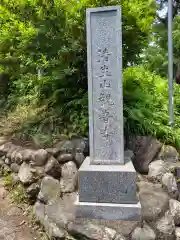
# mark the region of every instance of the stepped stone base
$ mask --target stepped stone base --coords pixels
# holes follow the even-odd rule
[[[136,190],[136,172],[132,163],[130,159],[126,159],[126,163],[123,165],[94,165],[90,164],[90,159],[88,156],[83,163],[79,170],[79,194],[78,198],[76,202],[76,216],[78,217],[95,219],[116,220],[120,220],[139,221],[141,218],[141,206],[137,199]]]
[[[77,200],[76,204],[75,202],[76,208],[76,217],[79,218],[101,219],[110,220],[115,220],[140,221],[141,219],[141,206],[139,202],[135,204],[121,204],[101,203],[83,202],[79,202],[79,200]]]

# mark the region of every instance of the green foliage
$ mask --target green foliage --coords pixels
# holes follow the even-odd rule
[[[180,146],[180,138],[179,140],[180,132],[179,128],[180,122],[179,110],[180,104],[179,95],[180,87],[176,85],[175,92],[175,118],[176,124],[173,130],[169,127],[168,100],[168,84],[167,80],[160,77],[146,70],[142,67],[133,67],[125,70],[124,75],[124,106],[125,128],[125,132],[127,136],[134,134],[150,134],[158,138],[167,143],[172,144],[179,148]]]
[[[4,135],[8,135],[19,132],[21,136],[27,136],[44,145],[54,141],[62,135],[66,135],[81,134],[86,135],[88,131],[87,76],[86,55],[85,20],[85,9],[88,7],[96,7],[104,5],[114,5],[121,4],[122,8],[123,32],[123,63],[125,68],[128,64],[137,64],[140,53],[148,44],[148,37],[152,29],[152,22],[155,15],[155,8],[151,1],[141,0],[122,0],[116,1],[98,0],[94,1],[86,0],[79,1],[73,0],[68,1],[60,0],[41,1],[39,0],[2,0],[0,4],[0,65],[1,72],[5,72],[9,74],[11,78],[9,93],[8,98],[3,101],[1,107],[6,111],[2,111],[0,125],[1,131]]]
[[[9,189],[9,190],[12,189],[13,185],[14,185],[13,176],[10,174],[8,174],[4,173],[4,177],[3,178],[5,187]]]
[[[27,203],[28,199],[27,201],[26,191],[25,193],[25,187],[24,189],[23,185],[20,184],[16,186],[11,190],[11,198],[15,203],[19,204],[23,203]]]

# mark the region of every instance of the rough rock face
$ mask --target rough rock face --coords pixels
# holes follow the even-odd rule
[[[159,160],[155,161],[151,163],[150,162],[149,169],[148,178],[151,180],[158,180],[160,181],[162,177],[168,170],[168,169],[165,162],[162,160]]]
[[[34,166],[44,166],[46,164],[48,157],[48,153],[47,151],[43,149],[38,149],[40,150],[34,151],[34,155],[32,161]]]
[[[75,155],[75,161],[77,166],[80,167],[85,159],[85,158],[84,154],[80,152],[76,152]],[[78,151],[78,150],[77,149],[77,151]]]
[[[168,145],[164,145],[161,149],[160,153],[158,155],[157,159],[161,159],[165,161],[173,162],[177,162],[179,158],[179,155],[177,151],[174,147]]]
[[[46,232],[50,239],[65,239],[68,234],[67,231],[64,230],[66,229],[58,228],[58,226],[54,223],[46,216],[45,215],[44,221],[44,225],[43,223]]]
[[[60,183],[59,181],[55,179],[50,176],[47,176],[42,179],[39,195],[38,193],[38,198],[41,202],[46,203],[51,203],[55,202],[58,197],[60,197]]]
[[[175,199],[177,199],[179,195],[178,189],[177,187],[176,180],[173,174],[171,173],[165,173],[162,178],[162,184],[164,189],[168,191],[169,196],[170,196]]]
[[[101,227],[96,225],[90,224],[92,223],[82,224],[83,223],[76,221],[78,222],[70,223],[68,225],[68,230],[71,234],[73,236],[78,236],[84,238],[88,238],[92,240],[101,240],[99,239],[108,240],[112,240],[115,238],[116,232],[115,230],[105,227]]]
[[[174,238],[175,227],[174,222],[173,216],[171,215],[170,211],[167,211],[164,216],[155,223],[155,228],[157,229],[158,233],[158,239],[162,239],[173,240]]]
[[[116,235],[116,236],[114,240],[126,240],[124,236],[120,234]]]
[[[135,155],[134,164],[135,167],[138,172],[143,173],[148,173],[149,168],[149,164],[152,162],[159,152],[161,150],[162,144],[154,138],[149,136],[150,137],[142,136],[138,136],[140,137],[132,138],[131,140],[128,144],[128,148],[133,151]]]
[[[20,168],[20,166],[18,164],[14,163],[12,163],[11,166],[10,166],[12,171],[16,173],[18,173]]]
[[[33,169],[30,166],[30,165],[24,162],[20,167],[19,171],[18,176],[20,180],[23,184],[30,184],[35,181]]]
[[[168,210],[169,204],[169,198],[167,194],[168,193],[163,192],[163,191],[160,184],[153,184],[141,182],[139,184],[138,182],[139,192],[139,198],[141,203],[142,209],[142,215],[143,219],[148,221],[152,221],[156,220],[159,216],[159,215]]]
[[[178,226],[180,225],[180,202],[172,199],[171,198],[169,202],[170,212],[173,217],[175,225]]]
[[[153,229],[151,229],[151,228],[148,224],[144,223],[142,228],[140,227],[135,228],[133,232],[132,231],[131,239],[134,240],[154,240],[156,239],[156,235]]]
[[[32,202],[36,201],[37,197],[37,196],[39,192],[40,187],[39,184],[35,183],[33,183],[33,184],[29,186],[26,190],[27,195],[30,201],[34,201]]]
[[[70,193],[72,194],[67,194],[62,197],[61,199],[57,199],[54,203],[49,204],[45,206],[45,211],[49,219],[50,219],[58,225],[58,227],[62,228],[66,227],[68,223],[74,221],[75,217],[75,210],[74,203],[77,197],[77,193]]]
[[[57,160],[53,157],[51,157],[47,163],[45,167],[45,173],[49,175],[50,175],[55,178],[60,179],[61,175],[61,167]]]
[[[57,159],[58,159],[59,163],[65,163],[69,161],[72,161],[73,159],[73,155],[70,153],[62,153],[64,154],[60,154]]]
[[[176,238],[174,239],[179,240],[180,240],[180,227],[177,227],[175,230],[175,236]]]
[[[65,163],[62,167],[62,176],[60,182],[61,187],[61,191],[64,193],[72,192],[75,191],[77,184],[77,168],[75,163],[73,162],[69,162]]]
[[[73,153],[74,151],[74,146],[73,142],[69,140],[65,140],[65,141],[58,142],[55,146],[61,153]]]

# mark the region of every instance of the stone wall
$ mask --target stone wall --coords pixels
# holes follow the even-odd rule
[[[106,240],[123,240],[127,239],[138,240],[147,240],[164,239],[168,240],[175,239],[180,240],[180,209],[179,180],[180,168],[179,155],[176,149],[170,146],[164,146],[154,138],[150,137],[136,137],[127,144],[128,148],[126,155],[131,156],[135,167],[138,172],[137,181],[138,196],[142,205],[142,222],[134,222],[91,220],[75,219],[75,208],[74,203],[76,199],[78,186],[77,177],[77,173],[78,169],[88,154],[88,141],[85,139],[77,138],[70,141],[62,141],[56,144],[55,148],[32,150],[15,145],[11,142],[6,142],[0,146],[0,163],[1,169],[12,174],[14,181],[19,181],[25,188],[30,204],[32,204],[37,218],[44,227],[50,239],[77,239]]]

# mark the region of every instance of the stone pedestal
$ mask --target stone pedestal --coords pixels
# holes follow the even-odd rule
[[[141,206],[138,200],[136,193],[136,172],[132,163],[130,159],[127,159],[124,165],[90,165],[90,157],[87,157],[79,170],[79,194],[78,198],[76,202],[76,216],[79,217],[96,219],[115,220],[122,220],[137,221],[141,219]]]

